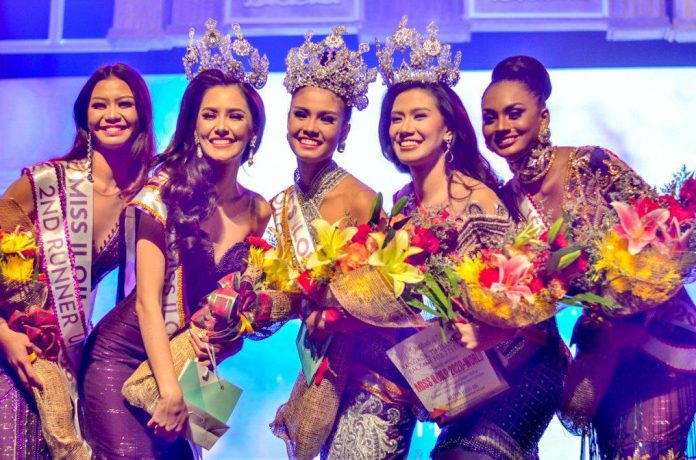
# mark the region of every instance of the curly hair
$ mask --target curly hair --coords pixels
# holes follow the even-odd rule
[[[378,129],[380,143],[384,157],[394,164],[397,170],[401,172],[409,172],[408,167],[399,160],[394,150],[389,132],[391,121],[391,113],[395,100],[399,94],[412,89],[422,89],[427,91],[435,98],[437,106],[443,117],[446,125],[454,135],[451,151],[453,155],[453,160],[446,163],[446,168],[450,181],[455,171],[480,181],[496,192],[500,186],[500,180],[488,161],[483,157],[478,148],[475,131],[465,108],[459,96],[449,87],[440,83],[428,83],[415,81],[398,83],[388,89],[382,103]]]
[[[142,76],[134,69],[123,63],[116,63],[102,66],[91,75],[80,91],[75,101],[73,109],[73,117],[77,131],[72,147],[68,153],[57,159],[62,160],[75,160],[87,157],[87,150],[89,130],[88,123],[88,109],[94,88],[100,81],[112,78],[117,78],[125,82],[133,93],[138,120],[138,128],[135,139],[131,146],[131,163],[128,174],[131,179],[129,186],[122,190],[121,195],[125,197],[131,197],[147,183],[149,167],[156,152],[155,139],[153,128],[152,102],[148,88]]]
[[[219,163],[205,155],[201,158],[197,157],[194,136],[198,114],[205,93],[212,87],[238,85],[244,95],[250,110],[257,149],[261,143],[266,119],[264,105],[260,96],[252,86],[228,77],[222,72],[216,69],[203,71],[192,79],[184,92],[173,138],[166,150],[158,159],[156,166],[169,177],[162,189],[162,197],[168,212],[167,226],[169,231],[173,231],[175,236],[174,244],[176,248],[185,252],[196,247],[200,239],[200,223],[211,217],[218,199],[214,186],[223,172]],[[251,145],[247,145],[242,155],[242,163],[249,158]]]

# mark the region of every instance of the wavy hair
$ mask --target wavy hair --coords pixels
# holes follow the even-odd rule
[[[89,104],[94,88],[100,81],[112,78],[117,78],[125,82],[133,93],[138,120],[138,128],[130,150],[130,167],[127,174],[131,180],[129,185],[120,194],[125,197],[131,197],[147,182],[149,167],[156,152],[155,139],[153,128],[152,102],[148,88],[142,76],[134,69],[123,63],[116,63],[102,66],[93,73],[79,92],[73,108],[73,117],[77,130],[72,148],[58,160],[75,160],[87,157],[87,140],[89,132],[88,121],[88,112]]]
[[[260,96],[252,86],[226,76],[221,70],[211,69],[202,72],[192,79],[184,92],[173,138],[166,150],[157,160],[158,170],[168,175],[169,179],[162,189],[162,197],[168,211],[167,230],[173,230],[175,235],[174,245],[178,250],[189,251],[197,245],[200,237],[200,224],[212,215],[218,198],[214,187],[221,175],[222,169],[219,163],[205,155],[201,158],[197,157],[194,136],[198,115],[204,94],[212,87],[238,85],[244,95],[251,112],[253,130],[256,137],[256,149],[260,146],[266,121],[264,105]],[[242,162],[248,161],[251,146],[247,145],[242,155]]]
[[[459,96],[449,87],[441,83],[403,82],[394,85],[388,89],[382,103],[378,129],[380,143],[384,157],[394,164],[397,170],[401,172],[408,172],[409,168],[399,160],[394,150],[389,132],[391,121],[391,113],[395,100],[399,94],[412,89],[422,89],[427,91],[434,97],[448,129],[453,133],[454,139],[451,149],[454,161],[446,162],[446,170],[451,184],[452,176],[456,171],[480,181],[497,192],[500,186],[500,180],[488,161],[483,157],[478,148],[475,131],[465,108]]]

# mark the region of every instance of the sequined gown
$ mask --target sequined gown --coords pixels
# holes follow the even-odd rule
[[[590,379],[612,379],[592,421],[594,446],[590,449],[590,457],[605,460],[643,458],[656,459],[683,458],[690,426],[696,412],[696,374],[677,370],[639,348],[624,348],[615,369],[598,368],[596,375],[585,376]],[[651,188],[628,166],[612,153],[599,147],[579,147],[572,152],[568,165],[562,211],[574,217],[573,232],[576,243],[586,232],[582,230],[596,228],[613,211],[608,203],[614,200],[628,202],[640,196],[653,193]],[[649,325],[649,336],[666,339],[680,347],[696,347],[696,308],[683,289],[675,298],[653,311],[655,315]],[[577,357],[602,359],[605,353],[600,343],[593,339],[593,332],[583,320],[577,322],[573,337],[578,347]],[[573,417],[562,414],[568,429],[586,432],[587,427],[579,427]],[[632,316],[630,320],[639,325],[645,321],[645,313]],[[519,188],[511,186],[506,189],[512,201],[519,193]],[[696,353],[691,361],[696,360]]]
[[[173,443],[167,443],[161,438],[157,437],[145,426],[151,416],[144,411],[128,405],[121,393],[123,383],[147,357],[138,323],[135,307],[135,289],[132,294],[122,301],[102,319],[88,339],[87,347],[83,356],[83,372],[80,383],[81,399],[80,406],[85,428],[85,436],[97,459],[187,459],[193,457],[192,449],[182,437]],[[216,281],[229,272],[245,270],[248,247],[247,243],[239,243],[231,247],[217,265],[214,261],[213,248],[209,241],[203,240],[201,250],[183,256],[184,276],[184,291],[187,298],[187,305],[196,306],[202,298],[217,287]],[[186,311],[187,322],[191,312]]]
[[[14,373],[2,356],[0,364],[0,459],[41,459],[50,458],[48,449],[41,432],[41,424],[36,409],[33,397],[26,392]],[[92,262],[92,286],[96,286],[109,272],[118,266],[120,254],[119,241],[120,241],[118,228],[116,228],[101,250],[95,249],[95,256]]]
[[[536,458],[538,442],[557,408],[568,360],[565,348],[561,341],[554,322],[550,321],[538,327],[538,336],[536,341],[518,337],[500,344],[495,348],[505,366],[503,373],[510,388],[474,411],[445,425],[431,454],[435,459],[445,454],[450,458],[453,454],[462,459],[522,460]],[[405,210],[417,226],[420,219],[431,222],[435,219],[442,220],[445,229],[452,229],[456,239],[454,243],[458,254],[465,255],[473,254],[482,249],[498,246],[510,227],[510,218],[504,205],[499,202],[494,205],[494,214],[487,214],[479,202],[471,201],[462,215],[443,217],[443,209],[417,209],[412,204],[415,200],[408,185],[396,196],[410,196],[409,205]]]

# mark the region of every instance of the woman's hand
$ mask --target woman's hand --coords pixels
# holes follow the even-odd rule
[[[197,359],[200,364],[206,367],[210,367],[212,363],[211,357],[208,351],[208,346],[214,352],[217,364],[221,362],[225,359],[237,353],[242,349],[243,343],[243,339],[240,338],[224,345],[218,344],[210,344],[209,339],[207,335],[198,335],[190,331],[189,332],[189,338],[196,354]]]
[[[151,419],[147,422],[147,427],[153,429],[155,435],[163,438],[168,442],[173,442],[182,434],[188,419],[188,413],[180,386],[177,383],[175,387],[161,392],[160,398],[156,406]]]
[[[455,322],[454,324],[460,335],[460,343],[469,350],[476,351],[484,351],[492,348],[498,344],[511,338],[515,335],[516,331],[513,329],[504,329],[495,327],[484,323],[476,322],[465,322],[465,320]]]
[[[10,365],[16,372],[21,382],[30,393],[33,386],[42,390],[42,384],[40,378],[33,368],[31,356],[33,353],[34,359],[39,351],[37,347],[32,344],[27,335],[22,333],[11,330],[5,321],[0,321],[0,349]]]
[[[319,341],[326,339],[331,333],[338,332],[349,332],[361,329],[367,326],[360,321],[352,317],[347,316],[343,314],[335,308],[327,308],[329,309],[316,310],[311,312],[305,321],[309,334],[313,338]]]

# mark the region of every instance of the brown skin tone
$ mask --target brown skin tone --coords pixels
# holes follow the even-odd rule
[[[469,203],[473,200],[479,202],[487,213],[494,214],[498,198],[495,192],[479,181],[456,172],[450,185],[446,169],[445,140],[452,139],[453,135],[437,105],[437,100],[429,91],[421,88],[415,88],[404,91],[395,98],[391,113],[391,119],[389,133],[394,151],[401,162],[407,165],[412,178],[416,197],[420,203],[426,207],[435,207],[447,202],[448,211],[455,216],[466,215]],[[460,343],[467,348],[473,350],[484,350],[492,347],[511,336],[513,332],[474,322],[472,323],[454,323],[460,334]]]
[[[487,147],[494,153],[508,160],[528,155],[530,150],[537,144],[539,131],[544,123],[549,123],[551,118],[549,110],[545,106],[541,106],[534,94],[530,92],[524,84],[516,81],[501,81],[490,86],[484,94],[482,100],[482,131]],[[565,192],[567,171],[571,154],[575,147],[556,147],[555,158],[548,173],[537,182],[530,184],[520,184],[525,192],[529,193],[537,205],[542,207],[542,212],[553,220],[563,217],[563,203]],[[602,337],[601,342],[615,346],[603,348],[606,353],[617,353],[623,347],[632,346],[641,341],[645,334],[645,328],[620,319],[612,319],[609,330]]]
[[[213,243],[215,263],[219,262],[227,250],[250,235],[262,236],[270,217],[270,206],[261,196],[242,187],[237,181],[237,174],[241,161],[242,153],[253,136],[253,121],[246,100],[237,85],[213,87],[206,92],[202,100],[196,125],[196,133],[201,140],[204,153],[223,163],[224,171],[221,178],[215,186],[219,199],[212,216],[201,224],[201,229],[208,234]],[[147,426],[153,429],[155,434],[173,442],[185,428],[188,415],[181,390],[174,368],[161,310],[161,295],[166,268],[165,249],[165,236],[163,227],[150,216],[142,215],[138,230],[136,269],[136,309],[145,347],[160,393],[160,399]],[[208,355],[204,342],[208,339],[190,336],[191,341],[198,357],[207,365]],[[216,348],[220,361],[228,354],[238,351],[239,347],[222,351]]]
[[[334,93],[326,89],[315,87],[305,87],[296,91],[293,95],[287,121],[288,139],[291,148],[297,159],[299,173],[303,183],[309,184],[323,167],[330,162],[340,142],[345,142],[351,126],[344,117],[345,103]],[[319,210],[321,218],[331,223],[335,222],[348,216],[359,224],[368,222],[372,202],[377,193],[353,177],[349,176],[341,181],[325,198]],[[306,320],[309,332],[319,338],[328,332],[321,312],[312,312]],[[344,318],[331,324],[331,330],[348,330],[363,326],[354,319]]]
[[[87,114],[89,130],[93,133],[92,139],[94,155],[93,160],[94,193],[93,212],[93,239],[96,249],[101,249],[108,239],[118,222],[121,211],[127,198],[120,196],[120,191],[128,187],[133,179],[127,174],[131,164],[130,155],[131,145],[137,134],[138,117],[132,91],[124,81],[112,76],[96,84],[91,96]],[[22,384],[26,387],[41,387],[41,383],[30,362],[28,356],[32,351],[36,351],[26,335],[10,330],[5,321],[0,320],[0,348],[10,364],[15,369]],[[36,216],[31,185],[27,177],[23,176],[8,187],[2,198],[15,200],[33,220]]]

